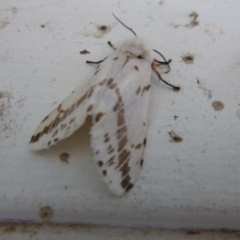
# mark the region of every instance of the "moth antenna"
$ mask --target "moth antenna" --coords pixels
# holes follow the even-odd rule
[[[153,51],[159,54],[163,59],[166,63],[167,64],[168,64],[173,60],[169,59],[168,62],[163,55],[158,51],[154,49],[153,50]],[[160,63],[162,63],[161,61]]]
[[[112,13],[116,20],[126,28],[132,32],[136,37],[137,35],[131,28],[126,25],[113,14],[115,13]]]
[[[171,68],[170,69],[170,65],[169,65],[172,60],[170,59],[167,61],[163,55],[164,54],[162,54],[158,51],[154,49],[152,50],[157,53],[163,58],[164,62],[160,61],[159,61],[155,59],[156,62],[161,64],[168,65],[169,69],[169,70],[170,71],[166,72],[167,73],[170,72]]]

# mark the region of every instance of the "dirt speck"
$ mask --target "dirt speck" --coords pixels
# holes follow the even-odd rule
[[[54,212],[50,206],[44,206],[40,208],[39,211],[39,215],[42,220],[47,221],[51,220],[54,214]]]
[[[185,27],[190,29],[194,27],[199,25],[199,21],[197,21],[198,15],[199,17],[198,13],[194,12],[191,13],[187,16],[190,18],[190,22],[184,25],[182,24],[170,23],[171,26],[175,28],[181,27]]]
[[[106,25],[102,24],[100,25],[96,25],[96,27],[97,31],[91,32],[93,31],[89,32],[91,31],[84,31],[82,34],[87,37],[90,36],[92,36],[96,38],[100,38],[104,36],[105,34],[109,33],[116,24],[117,23],[113,23],[113,24]]]
[[[177,120],[178,116],[176,115],[174,115],[174,120]]]
[[[183,141],[183,138],[178,135],[173,131],[169,131],[171,132],[168,132],[171,139],[171,143],[172,142],[178,143]]]
[[[187,64],[193,64],[194,62],[194,55],[192,54],[186,54],[182,56],[182,60]]]
[[[8,21],[0,21],[0,29],[2,29],[6,27],[9,23]]]
[[[212,101],[212,106],[216,111],[220,111],[224,108],[224,104],[220,101],[214,101],[213,103]]]
[[[45,28],[45,25],[43,24],[40,25],[41,28]]]
[[[59,156],[61,162],[68,164],[69,163],[68,158],[69,160],[69,154],[65,152],[63,154],[62,152]]]
[[[105,25],[99,25],[98,27],[97,25],[98,31],[107,31],[108,29],[109,28]]]
[[[87,50],[83,50],[79,52],[81,53],[79,54],[87,54],[91,53]]]
[[[197,14],[199,13],[193,12],[188,15],[191,20],[188,24],[185,25],[185,27],[190,28],[192,28],[199,25],[199,21],[198,23],[197,19],[199,15]]]

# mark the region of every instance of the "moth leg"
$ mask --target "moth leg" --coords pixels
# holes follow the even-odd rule
[[[115,47],[114,46],[111,42],[112,41],[109,41],[107,42],[110,47],[115,51],[117,48]]]
[[[180,87],[176,86],[173,85],[164,80],[161,76],[157,71],[158,70],[153,69],[154,73],[155,72],[159,79],[160,80],[166,84],[167,85],[173,88],[174,91],[179,91],[180,89]]]
[[[103,62],[103,61],[107,59],[107,57],[103,58],[105,59],[96,62],[94,61],[88,61],[87,59],[86,63],[91,64],[99,64]],[[109,41],[107,42],[110,47],[115,51],[117,48],[115,47],[114,46],[111,42],[112,41]]]
[[[101,60],[96,62],[94,61],[88,61],[87,59],[86,63],[91,64],[99,64],[103,62],[103,61],[107,59],[107,57],[105,57],[105,58]]]

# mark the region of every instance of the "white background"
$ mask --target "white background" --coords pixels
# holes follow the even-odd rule
[[[239,69],[240,59],[239,43],[240,35],[239,21],[240,17],[240,2],[236,0],[228,1],[172,0],[132,1],[93,0],[83,1],[72,0],[64,1],[57,0],[13,1],[1,0],[0,5],[0,221],[13,220],[42,221],[41,208],[50,210],[49,220],[53,222],[84,223],[138,227],[148,226],[164,228],[239,229],[240,206],[240,95],[240,73]],[[95,169],[89,144],[90,140],[88,136],[89,126],[85,126],[71,137],[48,150],[35,153],[28,150],[29,138],[41,120],[79,85],[92,72],[92,67],[85,64],[85,60],[101,60],[113,51],[106,45],[109,40],[116,45],[132,35],[113,18],[112,12],[160,51],[168,59],[172,59],[171,72],[163,78],[181,87],[181,91],[177,94],[158,81],[156,77],[152,79],[152,93],[149,116],[148,142],[144,168],[140,179],[132,191],[120,198],[115,197],[109,192]],[[168,132],[173,131],[184,139],[178,143],[172,142]],[[200,24],[192,27],[188,25],[192,19],[189,15],[194,12],[198,15],[197,20]],[[60,161],[59,155],[64,152],[70,153],[69,164]],[[106,25],[111,30],[106,34],[100,34],[96,25]],[[211,104],[215,101],[221,101],[224,105],[222,110],[216,111]],[[194,57],[193,63],[186,64],[181,57],[191,54]],[[91,53],[85,56],[78,53],[85,49]]]

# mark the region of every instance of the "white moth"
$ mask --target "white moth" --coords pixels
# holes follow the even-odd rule
[[[152,69],[159,75],[157,69],[164,64],[168,65],[170,61],[161,62],[154,59],[151,54],[152,50],[146,45],[142,39],[135,37],[124,43],[100,64],[96,68],[89,78],[85,86],[78,87],[75,91],[47,116],[43,120],[37,128],[30,140],[30,147],[34,150],[38,150],[48,148],[71,135],[84,124],[87,116],[91,116],[92,120],[92,125],[90,133],[91,139],[91,147],[93,151],[96,164],[100,174],[110,190],[114,194],[120,196],[132,188],[139,178],[144,161],[143,156],[147,141],[146,137],[149,99],[150,93],[150,82]],[[179,88],[169,85],[176,89]]]

